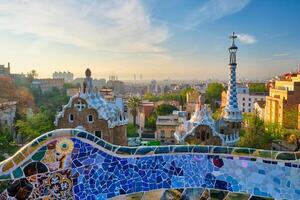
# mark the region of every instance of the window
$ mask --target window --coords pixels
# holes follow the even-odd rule
[[[80,99],[74,104],[74,105],[78,111],[81,111],[85,109],[86,107],[86,105],[84,101]]]
[[[74,115],[73,114],[69,114],[69,122],[72,122],[70,123],[74,122]]]
[[[249,107],[248,112],[251,112],[251,108],[250,109]]]
[[[91,123],[95,120],[93,120],[93,115],[88,115],[88,117],[87,121],[90,123]]]
[[[245,100],[244,96],[242,100],[245,101]]]
[[[245,108],[243,108],[243,112],[245,112]]]
[[[95,136],[100,137],[98,138],[102,138],[102,132],[99,130],[95,130],[97,131],[94,131]]]
[[[245,105],[245,103],[243,103],[243,108]]]
[[[251,104],[251,103],[249,103],[248,105],[250,108]]]
[[[249,98],[249,101],[251,101],[251,98]]]

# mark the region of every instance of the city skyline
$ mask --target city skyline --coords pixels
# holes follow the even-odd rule
[[[300,1],[269,1],[247,0],[236,1],[222,0],[200,1],[192,0],[188,2],[180,0],[160,2],[160,6],[156,6],[158,1],[100,1],[65,1],[61,2],[45,1],[23,1],[13,0],[8,2],[2,1],[0,7],[1,14],[0,21],[0,41],[3,47],[1,51],[1,64],[11,62],[11,71],[17,73],[29,71],[34,68],[41,78],[46,77],[51,77],[54,71],[72,71],[76,77],[81,77],[82,70],[89,66],[93,72],[93,77],[98,78],[107,77],[111,74],[116,74],[122,80],[132,80],[134,76],[142,74],[144,80],[155,79],[219,79],[226,80],[228,75],[228,53],[227,48],[231,45],[228,37],[233,31],[237,32],[239,39],[237,43],[239,50],[237,56],[238,69],[237,74],[238,79],[260,79],[269,78],[284,72],[298,69],[300,62],[300,49],[297,45],[300,38],[298,34],[300,28],[296,25],[300,15],[297,11],[300,7]]]

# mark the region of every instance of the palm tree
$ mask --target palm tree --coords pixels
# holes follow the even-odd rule
[[[139,97],[133,96],[129,98],[128,102],[128,106],[133,117],[133,123],[135,127],[136,125],[136,117],[138,113],[138,109],[141,102],[141,99]]]

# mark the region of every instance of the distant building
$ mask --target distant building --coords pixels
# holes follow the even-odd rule
[[[257,113],[260,119],[264,120],[265,116],[265,109],[266,101],[262,101],[264,100],[260,101],[256,101],[254,104],[254,109]]]
[[[17,102],[15,101],[4,101],[0,102],[0,127],[2,124],[2,127],[6,127],[10,129],[10,131],[13,131],[15,117],[16,115],[16,106]]]
[[[241,111],[244,113],[252,113],[254,110],[254,105],[256,101],[265,101],[266,97],[268,94],[267,93],[251,92],[249,91],[249,87],[244,85],[237,85],[237,97],[239,109]],[[223,109],[226,105],[228,96],[227,91],[223,91],[222,94],[221,102],[221,106]]]
[[[265,117],[265,121],[278,124],[286,128],[298,128],[299,126],[298,122],[298,118],[300,99],[300,73],[289,76],[285,76],[279,80],[276,80],[274,86],[270,89],[269,94],[266,98]],[[290,113],[287,115],[288,111]]]
[[[155,139],[161,142],[161,144],[175,144],[176,139],[175,141],[174,133],[176,130],[177,125],[178,127],[178,117],[175,115],[171,115],[167,116],[158,116],[156,123],[156,126]]]
[[[139,105],[138,114],[136,118],[136,123],[139,125],[141,133],[144,130],[145,126],[145,121],[151,114],[154,111],[155,107],[154,102],[144,101]],[[133,118],[131,114],[130,115],[130,110],[128,110],[129,115],[131,119],[130,118],[131,122],[133,122]]]
[[[5,65],[0,65],[0,76],[10,76],[10,64],[9,62],[6,68]]]
[[[148,91],[149,93],[158,94],[159,93],[159,89],[158,84],[156,80],[152,80],[150,84],[148,86]]]
[[[200,103],[199,102],[200,92],[196,90],[192,90],[192,91],[187,93],[186,96],[186,109],[188,116],[189,119],[191,116],[195,111],[196,105]]]
[[[86,77],[83,83],[83,87],[81,91],[75,95],[71,97],[68,103],[64,106],[62,111],[57,114],[56,118],[54,123],[57,128],[76,128],[83,129],[90,132],[103,139],[113,144],[120,145],[127,145],[127,140],[126,125],[128,121],[127,118],[120,108],[119,101],[115,102],[109,102],[105,100],[97,90],[93,87],[93,81],[91,77],[91,72],[88,68],[86,71]]]
[[[55,79],[64,79],[64,82],[67,83],[71,83],[73,81],[74,75],[73,73],[69,72],[54,72],[52,76],[54,80]]]
[[[122,94],[124,93],[124,89],[125,87],[124,82],[117,80],[109,80],[108,82],[107,80],[106,86],[111,89],[112,89],[115,94]]]
[[[37,88],[38,88],[43,92],[51,90],[53,88],[63,89],[64,85],[64,79],[51,79],[47,78],[49,79],[37,79],[33,80],[32,85],[32,87]]]
[[[99,89],[104,88],[102,87],[106,86],[106,79],[102,79],[104,78],[100,79],[93,79],[93,83],[94,87],[97,87]],[[75,78],[72,82],[73,84],[78,85],[80,86],[84,80],[84,78]]]

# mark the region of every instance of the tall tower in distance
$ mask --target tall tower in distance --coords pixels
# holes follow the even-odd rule
[[[230,37],[231,40],[232,38],[232,44],[230,48],[229,46],[229,52],[230,56],[229,63],[230,74],[228,86],[227,99],[227,104],[224,110],[224,119],[225,121],[233,123],[231,127],[235,129],[235,123],[240,123],[242,120],[242,114],[238,107],[237,94],[236,72],[237,63],[236,60],[236,53],[238,48],[235,44],[235,40],[237,37],[234,32],[233,33]],[[240,125],[241,124],[237,125],[240,126]]]

